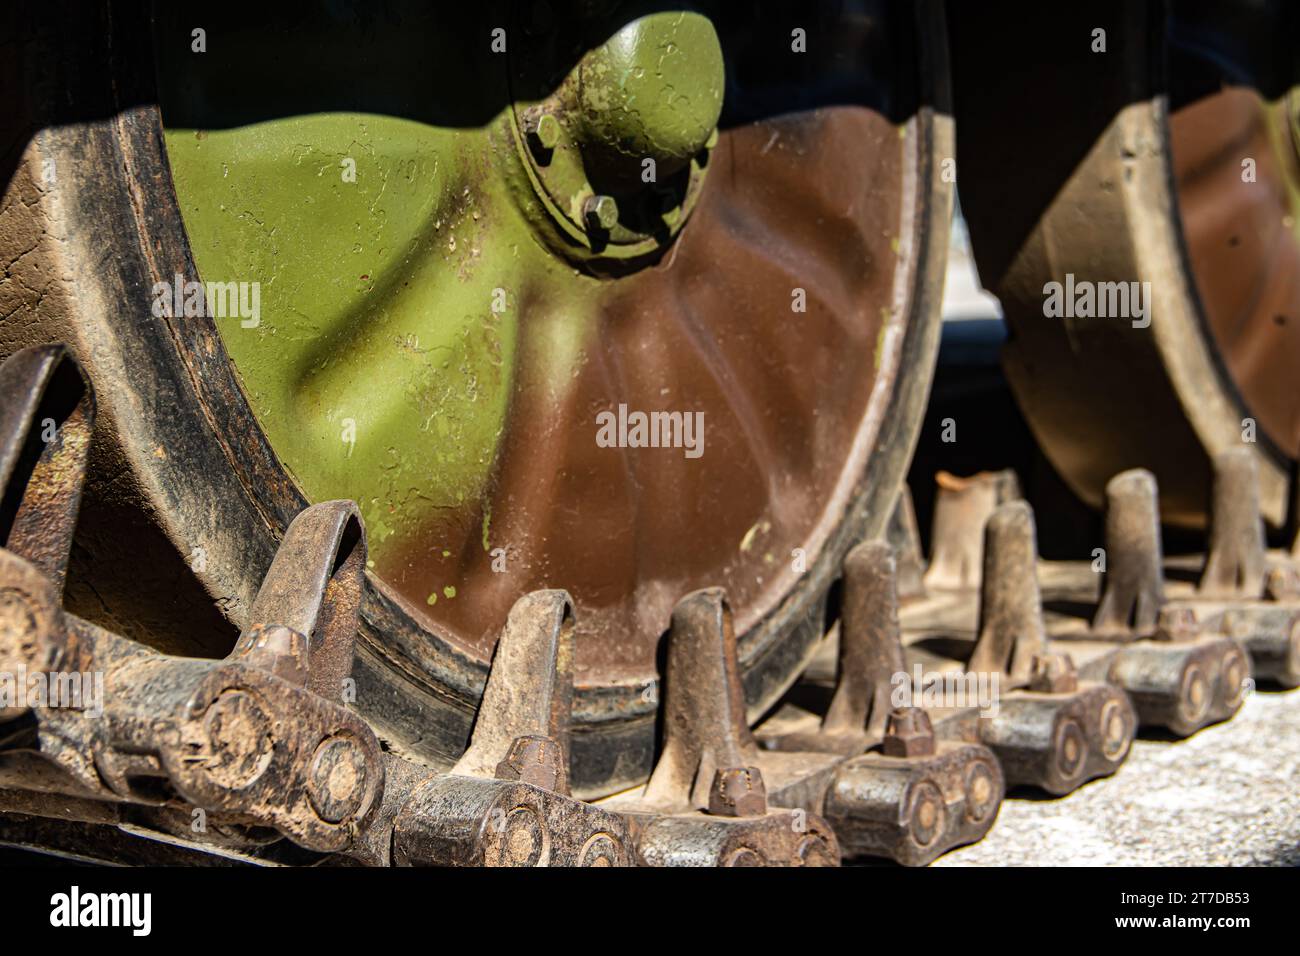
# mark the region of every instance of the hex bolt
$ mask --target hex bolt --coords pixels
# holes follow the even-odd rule
[[[333,736],[325,740],[317,747],[310,764],[306,782],[306,790],[312,805],[321,819],[328,823],[337,824],[347,819],[359,809],[364,796],[367,776],[365,755],[355,740],[346,736]]]
[[[1200,633],[1201,628],[1194,609],[1186,606],[1168,605],[1160,609],[1154,640],[1168,642],[1183,642],[1194,640]]]
[[[306,687],[310,675],[309,642],[305,635],[291,628],[277,624],[265,625],[256,625],[243,634],[230,658],[272,674],[297,686]]]
[[[552,113],[544,112],[529,121],[527,128],[528,138],[535,159],[541,160],[549,160],[549,154],[559,143],[562,133],[559,121]]]
[[[1133,469],[1121,473],[1110,480],[1106,487],[1105,534],[1106,569],[1102,595],[1093,622],[1093,631],[1148,634],[1154,631],[1164,601],[1162,555],[1159,533],[1158,495],[1155,477],[1146,469]]]
[[[715,771],[708,798],[708,811],[711,815],[733,817],[754,817],[763,815],[767,808],[765,783],[759,770],[755,767],[728,767]]]
[[[1034,693],[1067,694],[1075,692],[1078,688],[1078,674],[1073,660],[1067,653],[1039,653],[1033,658],[1030,688]]]
[[[552,792],[567,793],[568,787],[565,751],[555,739],[541,735],[524,735],[515,739],[506,757],[496,766],[495,777],[502,780],[517,780]]]
[[[935,737],[930,717],[922,708],[907,706],[893,710],[890,714],[882,747],[884,755],[892,757],[909,757],[930,756],[935,753]]]
[[[1260,514],[1256,456],[1246,447],[1235,447],[1219,454],[1214,459],[1213,493],[1210,520],[1210,542],[1205,565],[1198,589],[1201,594],[1226,597],[1257,598],[1263,593],[1265,574],[1265,545],[1263,520]]]
[[[612,196],[604,195],[594,195],[587,198],[583,207],[584,218],[589,232],[596,232],[609,233],[617,223],[619,214],[616,200]]]

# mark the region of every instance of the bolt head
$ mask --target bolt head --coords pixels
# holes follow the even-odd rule
[[[913,757],[930,756],[935,753],[935,739],[932,725],[929,715],[921,708],[909,706],[895,709],[890,713],[882,748],[885,755],[893,757]]]
[[[715,816],[744,817],[762,816],[766,812],[767,806],[765,785],[760,771],[754,767],[719,768],[715,773],[709,796],[708,812]]]
[[[604,195],[595,195],[588,198],[584,205],[584,217],[589,231],[609,232],[617,224],[619,212],[616,200],[612,196]]]
[[[1182,642],[1195,639],[1201,630],[1195,613],[1192,608],[1167,605],[1160,609],[1154,639],[1167,642]]]
[[[1057,694],[1072,693],[1078,689],[1078,679],[1076,667],[1069,654],[1050,653],[1034,655],[1030,681],[1030,689],[1036,692]]]
[[[1273,567],[1268,573],[1266,581],[1266,594],[1268,598],[1278,601],[1287,600],[1293,600],[1300,596],[1300,569],[1289,563]]]
[[[495,773],[497,779],[515,780],[553,792],[567,793],[567,770],[564,751],[557,741],[550,737],[542,735],[526,735],[515,738],[505,759],[498,764]]]
[[[548,151],[553,150],[560,141],[562,130],[558,119],[552,113],[543,113],[531,123],[530,136],[535,151],[541,150]]]

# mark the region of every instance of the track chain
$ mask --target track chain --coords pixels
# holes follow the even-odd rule
[[[1124,472],[1108,486],[1103,572],[1039,562],[1033,514],[1009,473],[940,478],[930,565],[921,562],[909,496],[901,499],[889,542],[861,543],[844,560],[841,614],[787,705],[752,731],[747,721],[731,610],[721,588],[684,596],[672,615],[661,706],[663,737],[658,761],[646,787],[590,803],[572,798],[568,777],[574,646],[574,603],[561,589],[527,593],[514,605],[499,640],[467,751],[448,772],[436,772],[391,753],[353,709],[352,656],[366,556],[366,534],[354,503],[334,500],[305,509],[289,526],[232,652],[221,661],[170,657],[65,611],[62,594],[94,420],[94,393],[63,346],[19,351],[0,367],[0,473],[8,515],[0,556],[0,672],[53,688],[75,676],[102,683],[98,701],[0,699],[0,821],[49,834],[32,839],[64,852],[69,826],[143,833],[166,843],[267,864],[286,854],[285,842],[329,859],[373,865],[537,866],[838,865],[842,858],[879,857],[918,866],[989,832],[1008,786],[1031,786],[1058,796],[1118,770],[1141,726],[1187,735],[1237,712],[1253,678],[1300,685],[1300,560],[1265,550],[1252,458],[1231,452],[1218,459],[1210,549],[1196,586],[1172,578],[1160,552],[1156,482],[1147,471]],[[899,699],[899,677],[927,671],[968,690],[995,678],[995,701],[931,699],[917,686]],[[1090,616],[1044,611],[1044,593],[1095,608]]]

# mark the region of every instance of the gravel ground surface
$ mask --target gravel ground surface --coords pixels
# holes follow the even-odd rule
[[[1283,693],[1254,692],[1233,720],[1208,728],[1187,740],[1139,739],[1117,775],[1095,781],[1063,799],[1044,799],[1018,794],[1003,803],[999,818],[988,837],[979,844],[951,852],[933,865],[937,866],[1030,865],[1134,866],[1245,865],[1300,866],[1300,691]]]

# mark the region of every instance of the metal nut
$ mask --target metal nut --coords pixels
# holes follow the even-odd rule
[[[567,771],[564,751],[557,741],[549,737],[540,735],[528,735],[515,738],[505,759],[498,764],[495,770],[496,779],[515,780],[553,792],[567,792]]]
[[[929,756],[935,754],[935,740],[932,724],[928,715],[923,709],[909,706],[895,709],[890,713],[882,748],[885,755],[893,757],[908,757]]]
[[[541,158],[537,154],[547,154],[557,146],[560,140],[562,133],[559,121],[553,114],[544,112],[531,120],[527,129],[530,145],[533,150],[535,158]]]
[[[1030,686],[1034,692],[1058,694],[1073,693],[1078,689],[1078,679],[1076,667],[1069,654],[1049,653],[1034,655]]]
[[[1170,642],[1181,642],[1195,639],[1201,630],[1194,609],[1180,606],[1166,605],[1159,610],[1154,640]]]
[[[765,785],[760,771],[754,767],[719,768],[715,773],[709,796],[708,812],[713,815],[735,817],[761,816],[767,811]]]
[[[608,232],[617,224],[619,213],[616,200],[612,196],[604,195],[593,195],[585,201],[583,209],[585,222],[589,231]]]

